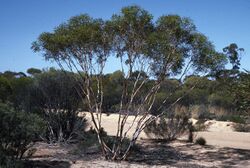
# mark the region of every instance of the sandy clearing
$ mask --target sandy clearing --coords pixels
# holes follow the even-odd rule
[[[233,129],[233,127],[234,123],[225,121],[221,121],[209,120],[204,123],[209,126],[206,132],[198,132],[196,136],[196,138],[201,136],[205,138],[207,142],[208,145],[214,145],[220,147],[226,147],[242,149],[250,149],[250,133],[236,132]],[[103,116],[102,114],[102,125],[109,135],[115,135],[117,130],[117,128],[118,114],[112,114],[108,115],[104,114]],[[125,129],[126,129],[130,126],[134,119],[134,116],[129,116],[126,123]],[[142,132],[139,137],[139,139],[146,139],[148,138],[144,132]],[[128,137],[131,137],[135,128],[135,124],[128,133]],[[85,114],[87,119],[91,122],[91,118],[90,113],[85,112],[81,114]]]

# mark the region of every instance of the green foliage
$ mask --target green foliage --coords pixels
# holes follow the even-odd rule
[[[190,64],[195,71],[214,71],[223,68],[226,58],[223,54],[216,52],[211,42],[202,34],[197,31],[195,26],[190,19],[181,17],[177,15],[166,15],[161,17],[153,24],[151,13],[137,6],[123,7],[120,14],[113,15],[111,20],[105,22],[100,19],[94,19],[87,15],[81,15],[73,17],[67,22],[59,26],[52,33],[42,33],[37,40],[32,44],[32,48],[35,52],[42,51],[44,58],[48,60],[76,63],[72,60],[76,60],[82,64],[93,64],[88,59],[101,65],[105,62],[109,55],[109,52],[113,51],[115,56],[121,58],[123,63],[128,66],[128,71],[132,73],[133,66],[136,60],[144,60],[151,65],[151,75],[162,78],[170,74],[179,74],[183,69],[187,59],[191,60]],[[83,54],[87,57],[82,57]]]
[[[32,107],[30,96],[31,89],[33,84],[33,79],[29,77],[20,77],[18,78],[14,78],[10,80],[11,85],[12,89],[12,93],[9,101],[13,104],[14,108],[21,110],[24,110],[30,112]]]
[[[103,81],[104,82],[104,86],[103,90],[104,92],[103,105],[103,111],[106,112],[113,112],[117,111],[117,110],[116,106],[120,103],[120,99],[122,92],[122,86],[123,82],[122,81],[124,80],[124,76],[121,71],[115,71],[114,73],[106,75]]]
[[[33,43],[32,47],[34,51],[38,51],[43,50],[46,52],[44,56],[46,60],[52,60],[57,61],[62,60],[67,61],[69,55],[75,59],[80,61],[81,57],[78,57],[84,53],[90,57],[85,59],[90,59],[97,62],[103,62],[111,49],[110,44],[109,38],[111,38],[106,35],[110,34],[107,27],[105,27],[105,23],[100,19],[94,19],[86,14],[73,17],[66,23],[62,24],[55,29],[54,33],[42,33],[37,41]],[[79,53],[78,49],[82,49]]]
[[[166,15],[168,16],[163,16],[158,19],[155,26],[155,31],[149,36],[149,40],[148,55],[153,58],[154,64],[152,65],[155,75],[175,75],[181,73],[185,65],[185,61],[191,60],[189,63],[194,71],[207,71],[209,70],[214,71],[223,68],[225,61],[225,57],[219,53],[215,52],[213,45],[209,42],[205,36],[197,32],[195,26],[190,19],[186,18],[182,18],[177,15]],[[167,68],[169,63],[174,63],[171,67],[171,71]],[[158,74],[161,72],[164,74]]]
[[[200,137],[196,139],[195,142],[195,143],[203,146],[206,145],[206,140],[202,137]]]
[[[26,74],[22,72],[16,72],[10,71],[6,71],[1,75],[9,79],[18,78],[22,77],[26,77]]]
[[[12,93],[12,90],[10,82],[6,77],[2,76],[0,76],[0,102],[1,102],[5,103],[9,98]]]
[[[43,72],[39,69],[33,68],[29,68],[27,71],[27,73],[33,76],[36,74],[39,74]]]
[[[45,122],[37,115],[29,113],[27,113],[23,111],[17,111],[8,105],[2,104],[0,104],[0,129],[1,127],[0,134],[0,152],[5,158],[1,160],[1,164],[6,164],[5,160],[6,161],[15,159],[22,159],[23,156],[26,151],[32,146],[32,142],[38,138],[38,136],[42,134],[44,130]]]
[[[137,6],[129,6],[121,9],[121,13],[113,15],[112,18],[109,23],[112,31],[112,45],[113,45],[116,56],[124,60],[125,64],[128,65],[128,70],[132,75],[132,71],[133,65],[140,54],[143,54],[144,50],[145,49],[147,44],[146,43],[148,35],[152,32],[153,28],[152,17],[152,15],[148,13],[149,12]]]
[[[208,96],[208,101],[211,106],[216,106],[223,107],[228,109],[233,106],[233,103],[234,99],[232,95],[231,94],[227,95],[224,94],[226,93],[222,91],[218,91],[218,92],[213,93]]]
[[[224,48],[223,49],[223,50],[226,54],[229,60],[232,65],[232,69],[236,70],[240,69],[240,58],[241,60],[240,55],[241,57],[240,52],[242,52],[245,50],[242,48],[240,48],[236,45],[238,44],[233,43],[228,46]]]
[[[53,69],[50,69],[49,71],[38,74],[35,76],[33,90],[33,96],[36,101],[34,101],[35,106],[47,122],[47,126],[46,139],[50,142],[66,142],[76,138],[78,135],[79,131],[84,132],[85,127],[87,123],[84,118],[79,118],[78,115],[80,104],[81,98],[77,91],[78,83],[76,74],[61,71]]]

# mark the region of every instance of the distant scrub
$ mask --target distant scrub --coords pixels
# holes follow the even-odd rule
[[[238,115],[223,115],[225,116],[221,116],[217,118],[217,120],[222,121],[229,121],[237,123],[244,124],[245,122],[245,120],[242,116]]]

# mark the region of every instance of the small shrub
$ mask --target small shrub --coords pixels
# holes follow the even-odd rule
[[[182,135],[183,135],[184,132],[188,131],[190,124],[187,116],[172,116],[166,117],[164,116],[159,119],[159,120],[151,122],[144,130],[147,136],[151,138],[167,141],[175,140],[177,138]]]
[[[206,145],[206,140],[202,137],[200,137],[196,139],[195,143],[203,146]]]

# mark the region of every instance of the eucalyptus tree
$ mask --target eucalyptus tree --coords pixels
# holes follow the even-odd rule
[[[224,51],[227,56],[229,60],[232,65],[232,69],[235,70],[239,70],[240,68],[240,64],[241,54],[244,50],[243,48],[239,48],[237,44],[235,43],[231,43],[231,44],[227,46],[224,48],[223,49],[223,53]]]
[[[82,15],[74,17],[65,23],[59,26],[52,33],[42,33],[37,40],[32,46],[33,50],[42,52],[46,60],[52,60],[57,62],[62,69],[66,68],[80,74],[82,82],[81,91],[86,98],[88,109],[91,114],[93,124],[96,131],[104,156],[108,159],[119,160],[126,159],[132,146],[133,146],[146,125],[163,115],[165,110],[163,110],[161,105],[157,110],[161,112],[156,115],[150,115],[154,104],[156,95],[160,88],[164,80],[170,76],[179,75],[181,79],[188,73],[208,73],[223,67],[225,59],[224,55],[215,51],[214,47],[203,34],[199,33],[190,19],[181,17],[176,15],[168,15],[160,17],[154,24],[153,20],[153,16],[143,9],[137,6],[122,7],[121,13],[113,15],[111,19],[107,21],[99,19],[94,19],[87,15]],[[102,109],[104,94],[103,86],[104,68],[109,57],[116,57],[119,61],[121,66],[120,70],[122,75],[120,104],[116,111],[119,115],[116,135],[111,146],[108,145],[101,136],[102,124]],[[134,117],[132,124],[126,124],[128,117],[132,113]],[[131,132],[130,143],[124,148],[125,139]],[[175,100],[170,106],[179,101],[183,96]],[[164,98],[162,105],[167,101]]]

